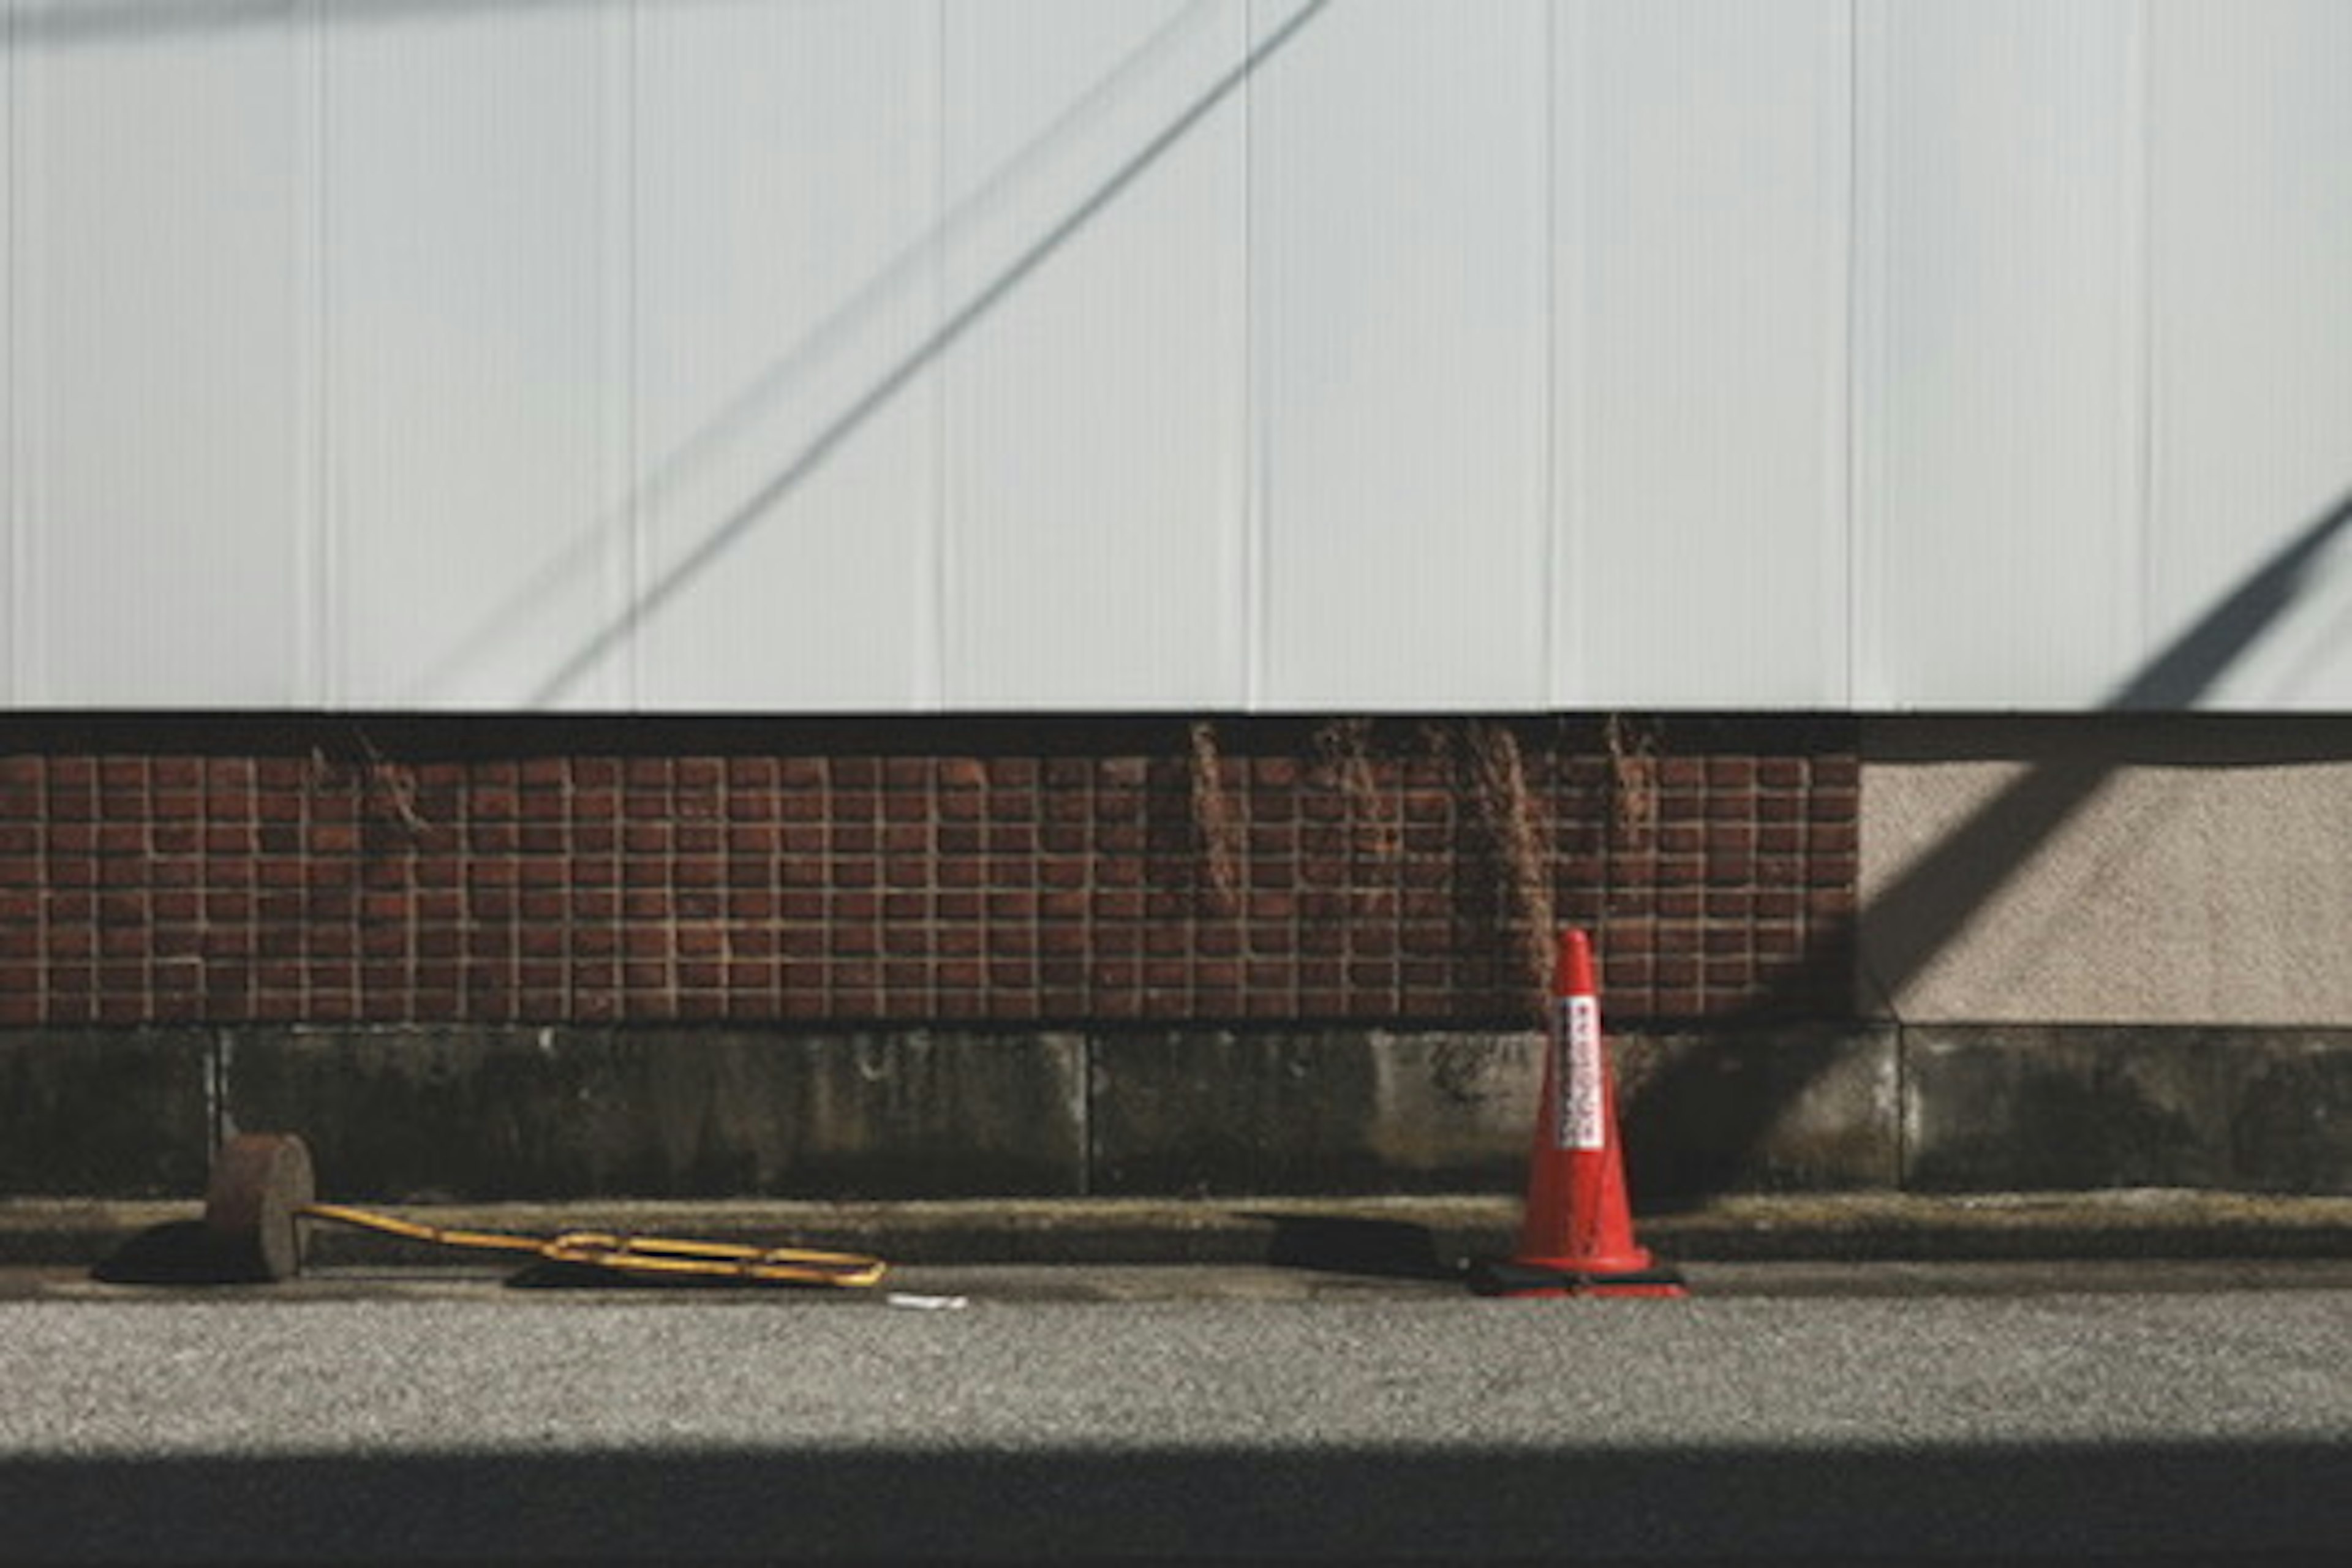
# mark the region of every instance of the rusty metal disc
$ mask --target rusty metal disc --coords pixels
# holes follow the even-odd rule
[[[313,1167],[306,1143],[295,1134],[257,1132],[235,1135],[223,1144],[215,1160],[205,1202],[205,1224],[226,1265],[257,1279],[285,1280],[299,1271],[304,1240],[297,1216],[315,1199]]]

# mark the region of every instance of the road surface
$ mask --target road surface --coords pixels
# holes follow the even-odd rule
[[[1434,1280],[1360,1280],[1278,1270],[908,1270],[896,1308],[877,1294],[515,1290],[465,1275],[308,1279],[285,1288],[143,1291],[48,1273],[0,1286],[0,1561],[415,1560],[1292,1555],[1637,1561],[2340,1561],[2352,1542],[2352,1279],[2342,1264],[2255,1270],[1717,1268],[1689,1301],[1492,1302]]]

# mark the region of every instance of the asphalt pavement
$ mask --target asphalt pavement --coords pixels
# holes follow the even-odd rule
[[[2341,1561],[2352,1536],[2352,1268],[2341,1260],[2029,1261],[1695,1263],[1688,1300],[1492,1301],[1432,1274],[1275,1265],[907,1265],[876,1290],[516,1289],[501,1270],[332,1267],[281,1286],[180,1288],[104,1284],[62,1266],[0,1273],[0,1561],[727,1560],[1222,1556],[1658,1562]]]

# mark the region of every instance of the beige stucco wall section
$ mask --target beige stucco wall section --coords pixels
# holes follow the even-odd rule
[[[2352,717],[2098,716],[2073,718],[1909,718],[1864,721],[1858,996],[1864,1014],[1912,1023],[2003,1022],[2352,1026]]]

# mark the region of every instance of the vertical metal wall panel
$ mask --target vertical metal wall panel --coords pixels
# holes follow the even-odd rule
[[[2157,138],[2151,153],[2157,439],[2151,521],[2149,666],[2133,701],[2168,709],[2199,701],[2239,709],[2342,709],[2352,704],[2352,98],[2343,79],[2352,58],[2352,8],[2330,0],[2266,0],[2257,6],[2168,2],[2153,7],[2151,98]]]
[[[2073,707],[2099,702],[2136,652],[2144,384],[2139,6],[2128,0],[2046,5],[2027,0],[1910,0],[1865,9],[1859,327],[1860,700],[1864,705]]]
[[[1267,708],[1538,707],[1546,697],[1549,176],[1547,5],[1528,0],[1496,0],[1471,7],[1426,0],[1361,0],[1321,10],[1259,77],[1252,100],[1252,311],[1263,619],[1257,701]],[[1259,34],[1297,5],[1258,6]]]
[[[946,310],[961,330],[948,355],[946,700],[957,707],[1235,707],[1244,698],[1245,358],[1245,8],[1224,0],[1026,0],[948,10]]]
[[[612,193],[606,140],[618,132],[604,55],[621,7],[484,5],[328,15],[325,94],[328,521],[336,568],[337,681],[344,701],[359,706],[520,708],[613,702],[624,694],[605,661],[593,661],[558,691],[550,683],[586,653],[615,616],[614,558],[624,542],[610,459],[608,405],[623,371],[611,352],[603,216]]]
[[[1556,487],[1559,519],[1554,698],[1562,704],[1822,706],[1846,700],[1847,272],[1852,31],[1845,0],[1742,7],[1675,0],[1667,4],[1564,7],[1555,47]]]
[[[19,541],[12,619],[22,662],[16,689],[29,702],[70,707],[278,704],[302,692],[301,605],[308,591],[296,469],[299,283],[296,31],[285,17],[237,26],[92,27],[61,6],[13,13],[14,321],[10,357]]]
[[[16,679],[17,642],[26,621],[16,578],[16,560],[23,535],[19,516],[21,510],[17,385],[20,372],[16,324],[20,313],[16,258],[18,230],[16,199],[17,151],[15,132],[18,53],[16,44],[16,15],[12,8],[0,11],[0,709],[23,700]]]
[[[1775,7],[1606,0],[667,0],[9,4],[0,31],[0,700],[17,707],[877,710],[1169,707],[1349,710],[1730,707],[2340,710],[2352,704],[2352,13],[2336,0],[1796,0]]]
[[[638,338],[642,349],[638,507],[646,532],[636,596],[639,696],[654,709],[907,710],[938,702],[939,7],[928,0],[853,5],[735,4],[646,6],[641,16]]]

